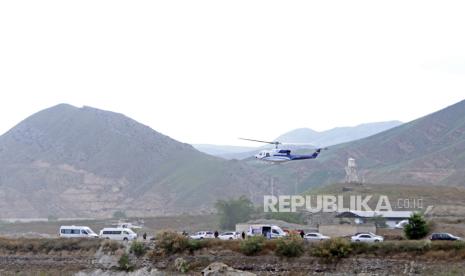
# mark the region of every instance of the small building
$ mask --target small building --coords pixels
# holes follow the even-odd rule
[[[396,224],[403,220],[409,219],[414,212],[412,211],[377,211],[379,212],[373,211],[348,211],[339,213],[336,217],[339,218],[346,218],[351,219],[353,223],[358,224],[364,224],[369,222],[373,222],[376,217],[382,217],[385,221],[387,227],[391,228],[395,228]]]

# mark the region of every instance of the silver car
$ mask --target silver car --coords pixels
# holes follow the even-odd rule
[[[382,236],[376,235],[372,233],[361,233],[351,237],[351,241],[354,242],[383,242],[384,240],[384,238]]]
[[[321,241],[330,239],[330,237],[329,236],[325,236],[321,234],[316,232],[311,232],[313,233],[308,233],[304,235],[304,239],[306,240],[313,241]]]

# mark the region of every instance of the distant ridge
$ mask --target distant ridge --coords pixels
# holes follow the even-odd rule
[[[338,127],[326,131],[318,132],[311,129],[305,128],[296,129],[282,135],[274,140],[290,143],[307,143],[319,147],[325,147],[348,142],[364,138],[384,131],[393,128],[402,124],[400,121],[388,121],[386,122],[378,122],[362,124],[352,127]]]
[[[303,189],[343,181],[345,175],[344,168],[349,157],[356,159],[361,179],[369,183],[417,184],[422,185],[429,185],[433,184],[465,186],[465,100],[444,109],[405,124],[363,139],[334,146],[313,163],[296,163],[280,167],[276,175],[292,175],[299,179],[306,179],[298,185]]]

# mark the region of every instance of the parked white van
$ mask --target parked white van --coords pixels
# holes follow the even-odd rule
[[[272,239],[284,237],[288,234],[282,230],[279,226],[273,225],[268,225],[256,224],[254,225],[250,225],[248,230],[247,232],[247,236],[257,236],[261,235],[269,239]]]
[[[86,226],[61,226],[59,232],[59,236],[65,238],[98,238],[98,235],[90,228]]]
[[[100,237],[103,238],[113,240],[118,240],[127,241],[134,240],[137,238],[137,234],[135,232],[128,228],[105,228],[100,231]]]

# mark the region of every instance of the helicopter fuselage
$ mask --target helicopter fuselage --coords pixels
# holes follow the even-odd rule
[[[291,150],[285,149],[274,149],[272,150],[263,150],[256,154],[255,157],[257,159],[269,162],[278,163],[282,163],[290,161],[297,160],[315,159],[318,155],[320,153],[321,149],[317,149],[313,154],[309,155],[295,155],[291,154]]]

